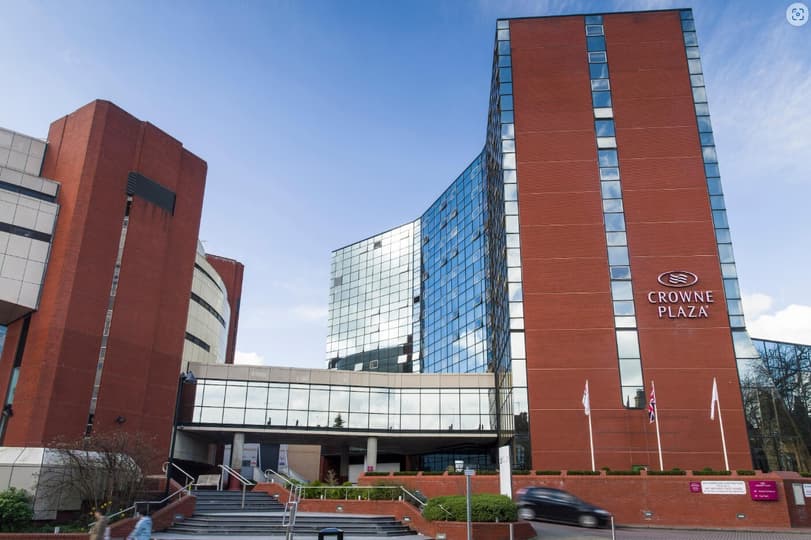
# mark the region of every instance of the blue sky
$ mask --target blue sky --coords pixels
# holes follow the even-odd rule
[[[206,197],[200,236],[209,252],[238,259],[246,265],[238,348],[242,362],[323,368],[330,250],[417,218],[478,152],[484,143],[495,19],[501,17],[684,7],[694,7],[728,209],[750,331],[755,336],[811,343],[810,231],[811,227],[811,25],[791,27],[784,16],[788,1],[685,2],[653,1],[330,1],[54,1],[5,2],[0,23],[0,126],[45,138],[49,123],[96,98],[107,99],[168,132],[209,163]]]

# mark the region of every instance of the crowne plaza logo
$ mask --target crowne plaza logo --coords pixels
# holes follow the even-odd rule
[[[692,286],[698,283],[699,280],[697,275],[688,271],[669,271],[663,273],[658,276],[657,281],[662,285],[674,288],[680,288]]]

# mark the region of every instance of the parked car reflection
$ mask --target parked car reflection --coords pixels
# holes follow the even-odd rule
[[[556,522],[577,524],[584,527],[607,527],[610,522],[610,512],[588,503],[565,491],[553,488],[543,487],[531,487],[518,490],[518,518],[525,520],[540,520]]]

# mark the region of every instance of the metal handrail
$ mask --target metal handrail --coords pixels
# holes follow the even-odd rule
[[[414,494],[409,491],[404,487],[402,486],[403,485],[399,486],[402,492],[403,492],[409,496],[415,501],[416,501],[419,506],[420,510],[421,510],[425,507],[425,503],[419,498]],[[379,486],[375,486],[373,487],[377,487]]]
[[[289,485],[293,486],[297,485],[295,483],[283,474],[276,471],[271,468],[268,468],[264,470],[263,474],[266,480],[274,480],[269,476],[274,476],[282,480],[285,486]]]
[[[133,510],[133,517],[138,506],[146,504],[148,508],[152,504],[162,504],[175,496],[184,492],[188,492],[193,484],[191,483],[182,487],[159,501],[136,501],[130,506],[112,514],[105,516],[109,522],[112,518],[130,511]]]
[[[250,481],[245,478],[239,473],[232,468],[223,464],[217,466],[229,474],[234,476],[242,485],[242,495],[241,508],[244,509],[245,503],[246,489],[248,485],[254,485]],[[222,491],[222,484],[223,476],[221,473],[220,481],[219,490]]]
[[[190,481],[191,485],[194,485],[196,481],[195,477],[190,474],[183,469],[175,463],[167,461],[163,463],[162,468],[163,473],[167,473],[170,466],[174,467],[178,470]]]

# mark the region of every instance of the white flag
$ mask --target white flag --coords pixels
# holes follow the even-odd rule
[[[715,411],[719,401],[718,396],[718,392],[717,387],[716,380],[714,377],[713,381],[712,394],[711,402],[710,419],[714,421]]]
[[[590,401],[589,392],[588,379],[585,384],[585,387],[582,399],[582,403],[584,408],[584,414],[589,417],[590,413]]]

